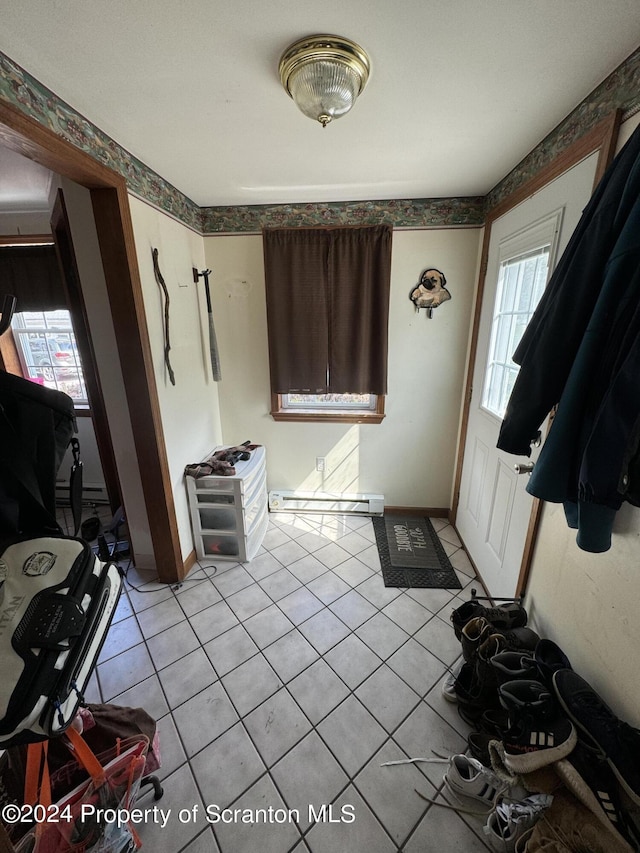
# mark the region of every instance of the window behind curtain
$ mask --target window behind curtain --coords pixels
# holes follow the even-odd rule
[[[86,388],[55,248],[52,244],[0,247],[0,292],[16,296],[16,306],[11,326],[19,364],[17,372],[21,372],[24,378],[67,393],[79,405],[86,406],[88,402]]]
[[[392,227],[385,225],[380,226],[306,229],[264,229],[264,245],[269,351],[272,394],[284,395],[294,392],[301,394],[366,394],[385,395],[387,388],[387,339]]]

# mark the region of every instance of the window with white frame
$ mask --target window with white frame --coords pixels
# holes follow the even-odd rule
[[[66,393],[80,406],[88,404],[85,383],[69,311],[65,310],[53,311],[27,311],[14,314],[11,325],[13,335],[24,377],[37,383]]]

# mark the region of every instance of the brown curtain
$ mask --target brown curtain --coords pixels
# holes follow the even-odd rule
[[[15,311],[48,311],[68,308],[54,245],[43,246],[0,247],[0,294],[13,294],[17,299]]]
[[[392,226],[381,226],[305,229],[264,229],[264,246],[269,352],[272,392],[282,394],[294,391],[313,393],[358,393],[387,394],[387,346]]]

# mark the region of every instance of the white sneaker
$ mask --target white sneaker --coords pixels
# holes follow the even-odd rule
[[[457,695],[455,691],[455,684],[464,663],[464,659],[460,659],[459,662],[452,667],[442,684],[441,691],[444,698],[451,703],[458,703]]]
[[[491,808],[495,805],[497,798],[508,788],[507,784],[498,778],[494,772],[483,765],[477,760],[472,757],[462,754],[451,756],[448,770],[444,775],[444,781],[449,789],[456,795],[460,795],[478,800]]]
[[[538,794],[533,794],[520,801],[516,802],[502,800],[490,814],[484,829],[493,848],[500,853],[515,853],[517,841],[534,825],[544,810],[549,807],[553,799],[552,795]]]

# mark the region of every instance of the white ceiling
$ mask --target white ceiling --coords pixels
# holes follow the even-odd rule
[[[0,49],[106,133],[201,206],[462,196],[485,194],[640,44],[640,2],[636,0],[359,0],[270,0],[184,0],[66,0],[62,2],[0,0]],[[300,113],[279,84],[278,61],[283,50],[296,39],[317,32],[335,33],[355,40],[369,52],[373,68],[369,84],[351,113],[324,129]]]
[[[52,179],[50,171],[36,163],[10,150],[0,146],[0,208],[2,212],[48,211]]]

